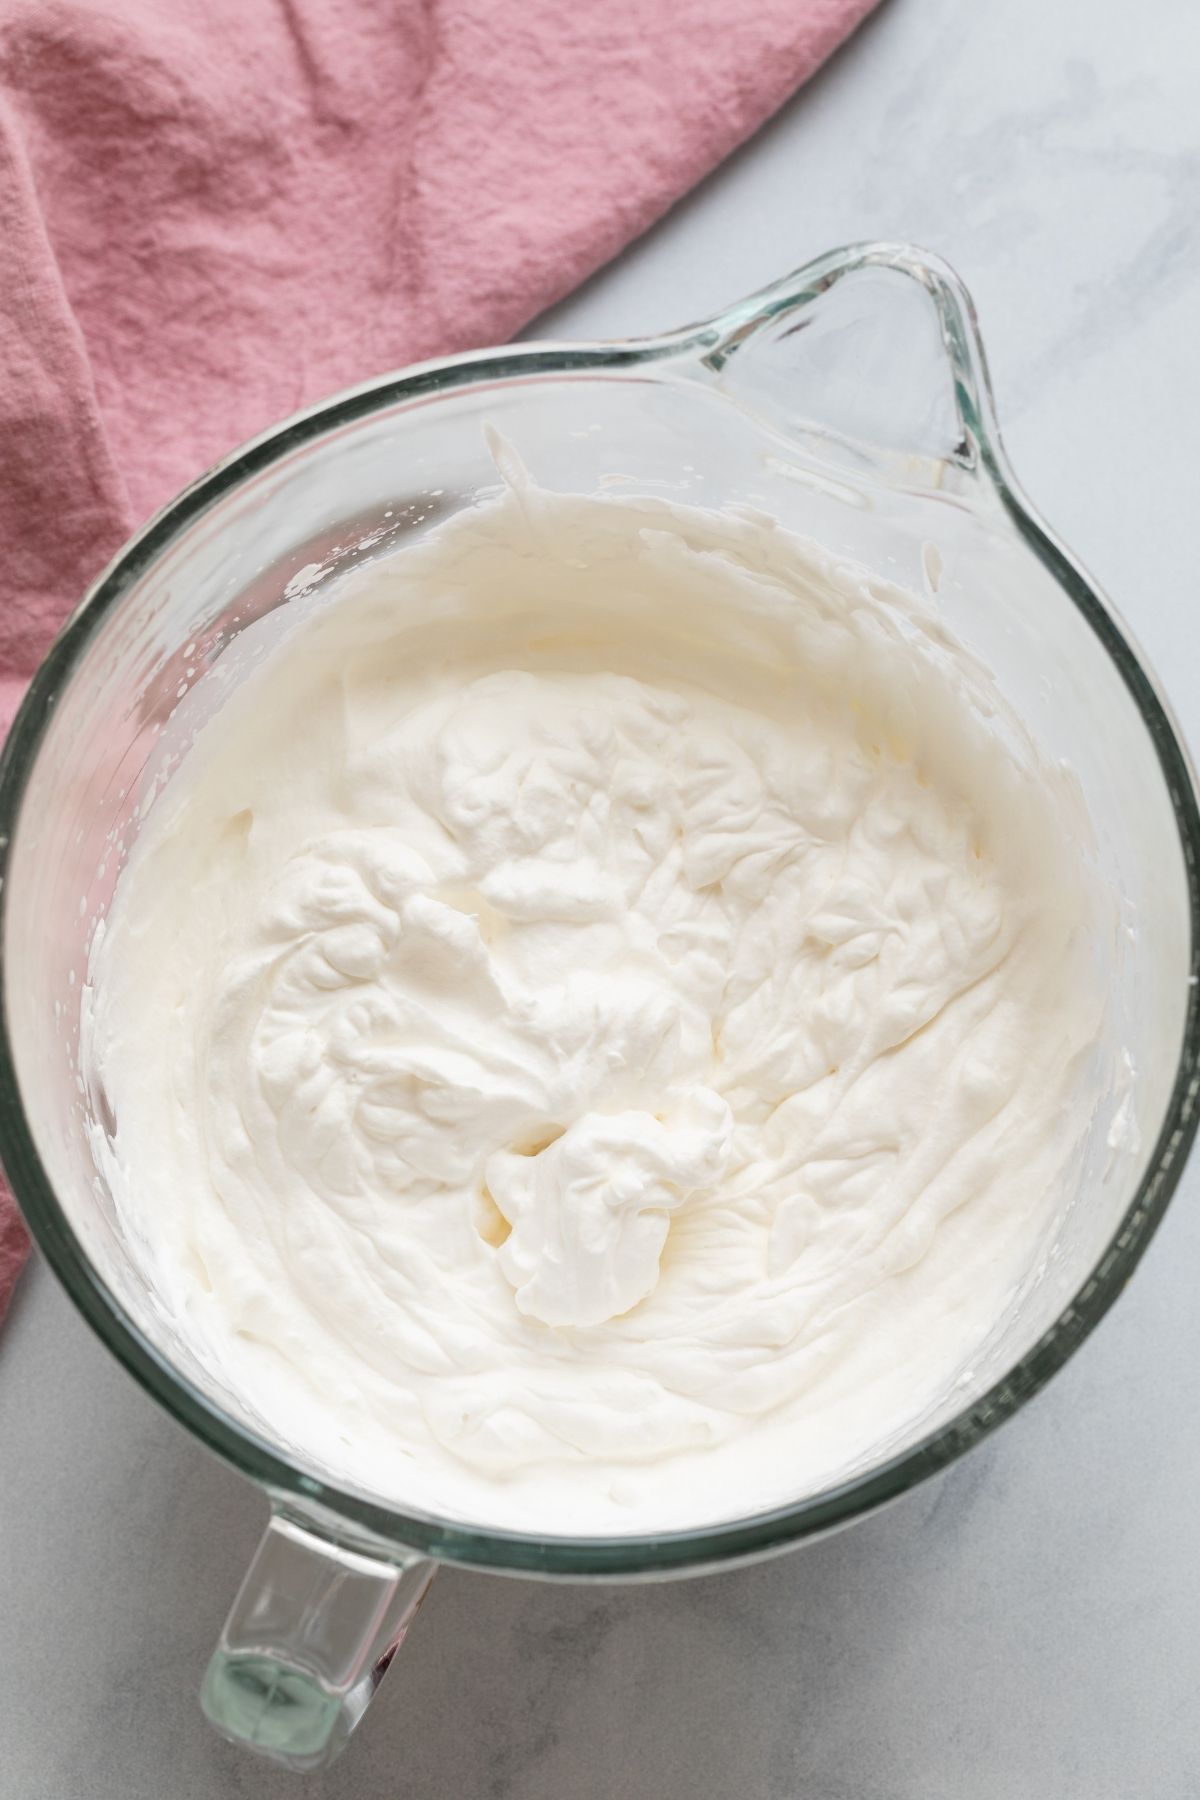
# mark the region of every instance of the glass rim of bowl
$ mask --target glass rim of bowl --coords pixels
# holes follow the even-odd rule
[[[1068,1360],[1122,1291],[1166,1211],[1196,1133],[1200,1084],[1200,824],[1196,780],[1182,736],[1153,676],[1100,592],[1027,502],[1012,473],[1000,439],[974,307],[959,278],[940,258],[904,245],[872,242],[835,250],[699,325],[641,340],[571,344],[532,342],[427,362],[362,383],[287,419],[235,450],[176,496],[121,548],[68,619],[32,679],[0,757],[0,1158],[32,1235],[81,1316],[152,1398],[198,1439],[286,1507],[336,1521],[340,1532],[451,1563],[527,1574],[626,1577],[681,1572],[767,1554],[865,1516],[952,1462],[1017,1412]],[[714,357],[755,325],[815,297],[848,274],[884,267],[920,281],[937,309],[969,460],[987,480],[1013,528],[1083,617],[1121,675],[1153,744],[1174,814],[1188,890],[1189,990],[1179,1059],[1163,1122],[1136,1190],[1100,1258],[1054,1321],[1010,1370],[958,1413],[901,1451],[816,1493],[737,1519],[644,1535],[536,1536],[403,1509],[328,1478],[223,1411],[175,1368],[147,1337],[96,1271],[61,1207],[38,1152],[21,1100],[8,1016],[5,936],[9,862],[27,782],[59,696],[101,625],[145,571],[198,516],[251,477],[307,442],[386,408],[485,382],[533,377],[652,369],[685,354]]]

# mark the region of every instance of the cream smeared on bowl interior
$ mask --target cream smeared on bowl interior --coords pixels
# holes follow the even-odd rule
[[[270,1430],[335,1472],[402,1505],[532,1532],[651,1531],[755,1512],[831,1480],[934,1406],[1006,1311],[1063,1197],[1097,1094],[1083,1074],[1102,1026],[1094,902],[1083,867],[1087,822],[1070,776],[1046,765],[931,607],[752,514],[550,494],[521,483],[349,579],[258,646],[256,667],[223,700],[152,807],[93,953],[84,1017],[84,1065],[116,1121],[98,1156],[162,1299],[199,1356]]]

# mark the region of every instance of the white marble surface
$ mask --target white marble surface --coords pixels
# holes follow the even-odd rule
[[[262,1501],[163,1418],[94,1344],[42,1268],[31,1273],[0,1345],[0,1800],[350,1800],[562,1800],[1179,1800],[1200,1795],[1200,1508],[1200,1308],[1200,1160],[1127,1297],[1052,1389],[967,1461],[874,1521],[767,1567],[668,1586],[589,1591],[444,1573],[361,1734],[335,1770],[302,1783],[223,1746],[202,1722],[194,1696],[207,1655],[261,1524]],[[667,326],[731,299],[830,245],[866,236],[905,237],[946,254],[973,287],[982,315],[1009,448],[1031,494],[1117,600],[1165,677],[1191,741],[1200,743],[1200,634],[1196,622],[1196,494],[1200,458],[1200,6],[1175,0],[885,0],[879,15],[783,116],[631,253],[553,317],[555,336],[618,334]]]

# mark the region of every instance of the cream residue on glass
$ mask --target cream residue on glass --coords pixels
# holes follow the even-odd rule
[[[832,1480],[938,1403],[1006,1311],[1063,1199],[1097,1100],[1092,1070],[1104,1016],[1085,812],[1070,774],[1047,765],[932,607],[751,513],[552,494],[520,482],[264,626],[260,649],[153,804],[94,949],[83,1022],[84,1067],[116,1118],[97,1155],[161,1301],[196,1354],[268,1429],[321,1466],[401,1505],[532,1532],[650,1531],[754,1513]]]

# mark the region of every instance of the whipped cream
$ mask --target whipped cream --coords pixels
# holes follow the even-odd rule
[[[97,1158],[167,1314],[236,1405],[315,1464],[405,1506],[533,1532],[641,1531],[751,1513],[821,1485],[900,1438],[944,1396],[1006,1311],[1065,1198],[1097,1096],[1086,1073],[1103,1023],[1095,902],[1085,872],[1086,818],[1070,774],[1047,765],[932,607],[750,513],[713,514],[656,501],[559,497],[522,484],[250,630],[244,668],[154,801],[94,948],[82,1024],[85,1073],[116,1125],[96,1135]]]

